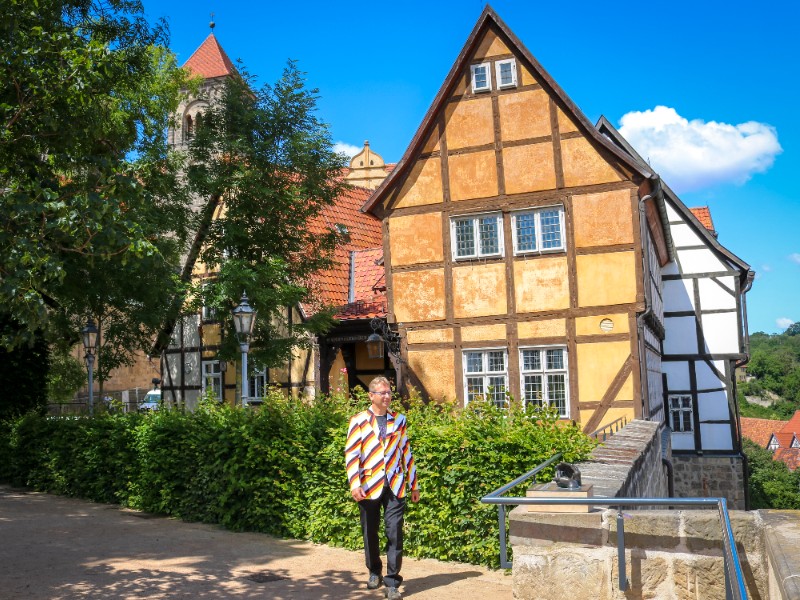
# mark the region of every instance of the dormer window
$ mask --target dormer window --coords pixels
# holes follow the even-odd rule
[[[472,89],[473,93],[491,91],[490,63],[486,62],[484,63],[476,64],[471,66],[472,80]]]
[[[500,89],[515,87],[517,86],[517,78],[516,61],[512,58],[495,62],[497,88]]]
[[[777,438],[773,435],[772,435],[767,446],[767,449],[771,451],[775,451],[779,448],[779,444]]]

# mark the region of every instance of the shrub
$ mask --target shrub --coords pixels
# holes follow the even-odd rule
[[[273,390],[259,409],[240,409],[205,401],[195,413],[165,410],[144,414],[125,414],[59,418],[30,415],[0,425],[0,479],[40,490],[119,504],[194,521],[217,523],[234,530],[259,531],[353,548],[362,546],[357,504],[352,501],[344,469],[343,453],[348,417],[369,404],[365,392],[349,397],[338,395],[309,402],[294,401]],[[490,404],[474,403],[462,411],[446,404],[427,404],[414,400],[406,412],[420,483],[422,502],[406,507],[407,552],[411,555],[497,566],[499,562],[497,508],[479,503],[481,497],[561,451],[568,462],[583,459],[594,445],[576,426],[559,422],[554,411],[523,410],[517,405],[503,412]],[[524,496],[523,488],[511,493]]]

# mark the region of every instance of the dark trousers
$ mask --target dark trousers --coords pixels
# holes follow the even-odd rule
[[[360,514],[364,544],[366,566],[370,573],[381,574],[382,570],[379,543],[380,511],[383,506],[384,516],[385,532],[388,539],[387,556],[387,572],[384,578],[386,587],[398,587],[402,582],[400,571],[402,563],[403,535],[403,518],[405,503],[405,498],[399,500],[388,485],[384,485],[382,493],[378,499],[370,500],[363,500],[359,502]]]

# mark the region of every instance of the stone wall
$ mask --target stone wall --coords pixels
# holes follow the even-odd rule
[[[521,505],[510,514],[510,540],[514,551],[513,570],[513,592],[516,599],[561,600],[567,592],[575,600],[589,599],[594,600],[662,598],[725,600],[725,580],[722,545],[722,528],[717,510],[656,510],[623,513],[627,591],[619,590],[619,565],[617,544],[617,511],[597,509],[590,513],[568,514],[531,512]],[[767,600],[768,592],[770,566],[766,554],[763,519],[759,513],[731,512],[731,522],[741,561],[749,598]]]
[[[591,459],[578,465],[581,471],[583,484],[593,484],[593,492],[594,496],[617,497],[669,497],[667,469],[662,462],[662,457],[669,456],[669,437],[663,435],[664,429],[660,423],[635,419],[593,451]]]
[[[745,494],[744,463],[741,455],[728,455],[720,456],[706,455],[702,456],[692,455],[680,455],[674,454],[672,458],[674,474],[675,497],[723,497],[727,499],[729,509],[745,510]]]

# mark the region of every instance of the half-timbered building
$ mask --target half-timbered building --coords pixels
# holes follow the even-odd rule
[[[382,220],[388,301],[387,317],[403,340],[399,357],[406,367],[404,381],[432,399],[452,398],[462,405],[484,397],[504,407],[511,397],[528,404],[549,405],[590,432],[620,418],[646,418],[669,424],[677,457],[717,456],[722,462],[686,462],[699,476],[718,480],[719,468],[742,475],[734,369],[746,359],[747,329],[743,296],[753,279],[748,265],[730,253],[604,119],[595,127],[501,20],[488,6],[476,25],[404,155],[363,209]]]

